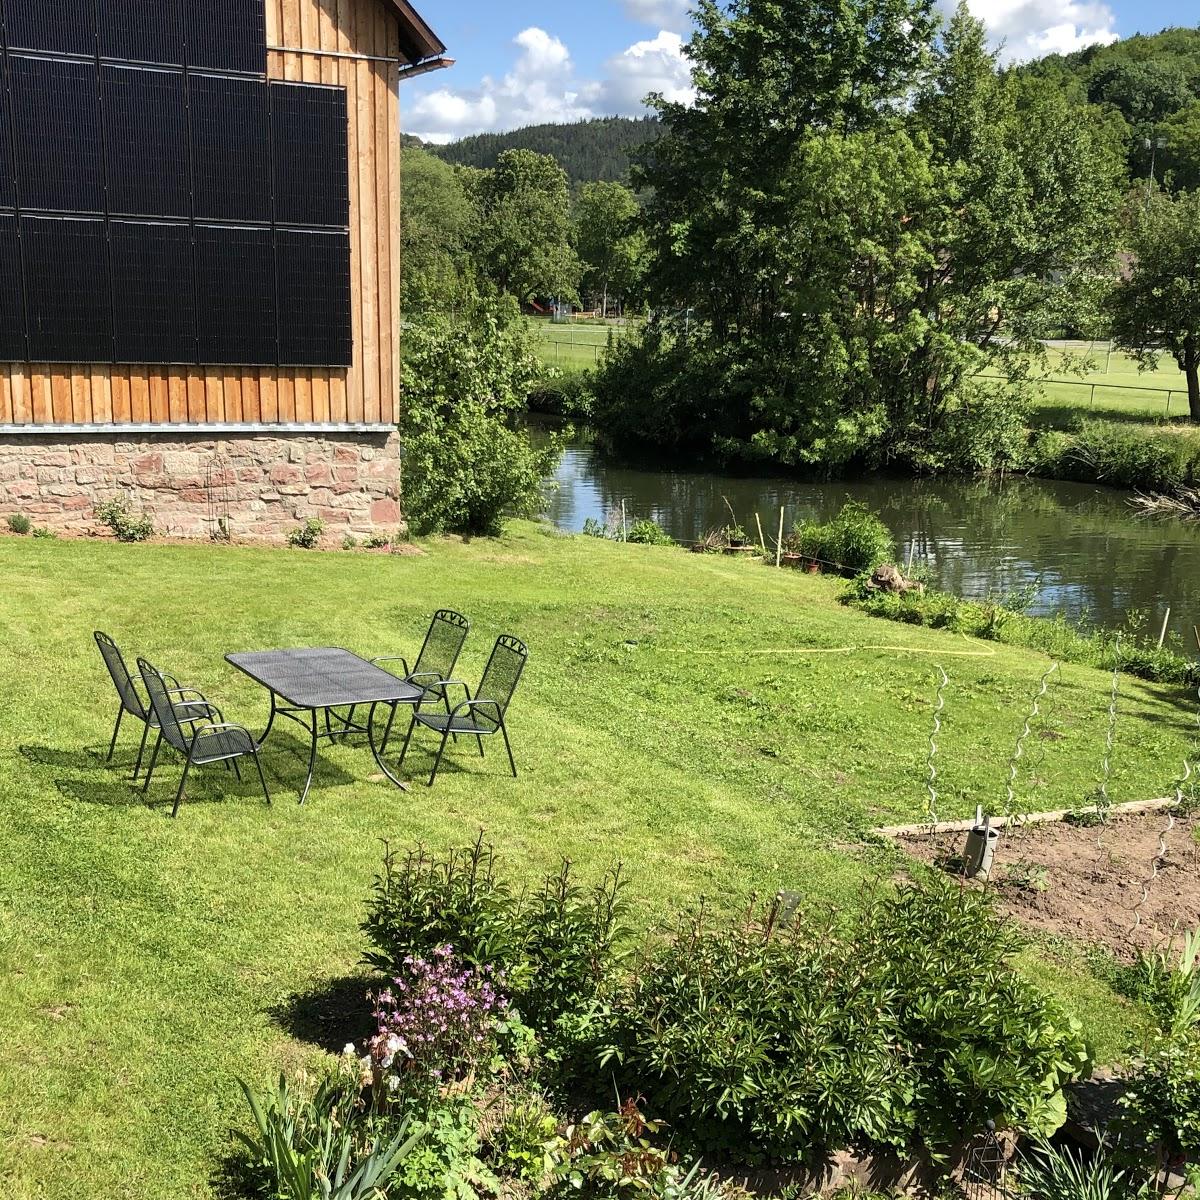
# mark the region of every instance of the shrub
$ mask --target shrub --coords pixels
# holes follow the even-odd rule
[[[110,528],[120,541],[130,543],[140,542],[148,540],[153,536],[154,528],[151,518],[147,515],[134,513],[127,497],[115,497],[97,505],[95,509],[96,519]]]
[[[556,416],[585,419],[591,416],[593,406],[592,373],[586,370],[560,372],[556,377],[548,377],[538,380],[532,385],[528,398],[528,406],[531,411]]]
[[[1200,485],[1200,437],[1177,430],[1098,420],[1084,420],[1072,434],[1048,433],[1035,438],[1029,449],[1029,468],[1032,473],[1128,488],[1172,492],[1181,487]]]
[[[543,481],[551,475],[561,453],[562,439],[552,437],[550,446],[539,450],[515,423],[541,367],[529,333],[513,305],[477,299],[460,321],[432,313],[411,324],[406,335],[403,368],[405,411],[401,429],[405,447],[405,503],[417,533],[455,532],[472,535],[499,534],[506,515],[534,516],[543,500]]]
[[[544,1190],[563,1160],[567,1142],[559,1131],[559,1121],[541,1092],[516,1089],[512,1094],[502,1093],[499,1102],[502,1106],[494,1130],[488,1139],[490,1143],[489,1159],[496,1170],[519,1179],[539,1190]]]
[[[500,1194],[500,1182],[481,1158],[482,1143],[478,1108],[467,1095],[449,1095],[434,1099],[420,1115],[416,1125],[421,1140],[402,1162],[395,1180],[397,1194],[409,1200],[474,1200],[482,1196],[494,1197]]]
[[[1154,1147],[1171,1163],[1200,1158],[1200,1030],[1193,1028],[1184,1032],[1162,1032],[1153,1039],[1135,1073],[1126,1080],[1126,1090],[1120,1101],[1123,1111],[1123,1123],[1142,1143]]]
[[[450,946],[437,947],[429,957],[406,956],[402,973],[374,997],[377,1031],[367,1044],[363,1065],[371,1070],[373,1086],[380,1099],[425,1098],[460,1082],[492,1054],[498,1017],[508,1006],[490,966],[475,968],[459,964]]]
[[[790,543],[796,552],[822,563],[854,572],[870,572],[893,556],[895,547],[890,531],[878,516],[861,503],[849,501],[830,523],[804,522],[795,528]]]
[[[621,871],[615,869],[589,890],[575,885],[569,860],[530,894],[516,895],[498,875],[495,851],[479,837],[474,845],[438,858],[419,849],[399,860],[389,852],[376,879],[364,928],[373,947],[365,961],[390,976],[402,975],[408,958],[431,955],[439,946],[452,945],[461,961],[476,967],[490,966],[503,973],[504,988],[525,1020],[540,1033],[553,1033],[557,1022],[583,1013],[606,984],[620,958],[625,937]]]
[[[319,544],[324,531],[324,522],[317,518],[309,518],[300,526],[290,531],[287,536],[288,545],[294,548],[313,549]]]
[[[350,551],[356,549],[359,544],[358,539],[352,535],[347,534],[343,538],[341,545],[344,551]]]
[[[388,548],[392,545],[392,540],[390,536],[381,532],[376,532],[368,536],[364,543],[366,549],[381,549]]]
[[[32,537],[36,539],[52,540],[56,540],[59,536],[57,532],[47,527],[38,526],[33,528],[32,533]]]
[[[10,532],[19,535],[24,535],[29,534],[32,528],[32,523],[28,517],[22,514],[10,514],[7,519],[7,524]]]
[[[646,519],[635,522],[629,529],[626,540],[631,543],[638,544],[668,546],[675,545],[675,541],[659,524],[652,520]]]
[[[419,1139],[419,1133],[411,1133],[408,1120],[387,1124],[364,1113],[356,1077],[344,1074],[324,1080],[312,1095],[293,1090],[282,1076],[277,1089],[259,1098],[244,1082],[241,1086],[254,1118],[255,1135],[237,1134],[252,1156],[252,1168],[275,1195],[288,1200],[374,1200],[393,1179]]]
[[[616,1011],[606,1059],[623,1087],[642,1089],[651,1108],[702,1147],[794,1159],[851,1144],[868,1143],[944,1151],[990,1119],[1049,1134],[1066,1118],[1061,1085],[1084,1069],[1087,1055],[1077,1028],[1013,970],[1014,934],[994,918],[988,898],[938,882],[922,887],[909,886],[872,906],[853,931],[781,920],[777,906],[746,924],[709,925],[702,916],[681,927],[666,945],[650,950],[639,964]]]

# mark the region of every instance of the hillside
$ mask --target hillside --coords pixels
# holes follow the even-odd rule
[[[1178,27],[1147,35],[1139,34],[1109,45],[1095,45],[1067,55],[1051,55],[1015,69],[1019,75],[1042,80],[1062,89],[1074,102],[1097,110],[1127,144],[1131,176],[1145,180],[1150,175],[1151,155],[1146,145],[1148,138],[1165,143],[1154,150],[1155,177],[1179,187],[1200,187],[1200,28]]]
[[[599,180],[624,182],[628,175],[630,150],[659,136],[659,124],[655,118],[610,117],[566,124],[546,124],[528,127],[505,133],[488,133],[471,136],[444,146],[429,146],[430,150],[451,163],[482,168],[492,168],[501,152],[511,149],[528,149],[553,156],[566,171],[572,184]]]

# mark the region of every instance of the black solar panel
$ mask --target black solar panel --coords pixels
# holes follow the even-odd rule
[[[271,184],[268,99],[268,89],[257,81],[198,75],[192,75],[190,81],[195,216],[201,220],[266,221],[271,220]]]
[[[6,35],[9,48],[68,54],[96,55],[96,19],[95,0],[4,0]]]
[[[19,199],[21,208],[76,212],[103,212],[102,153],[96,70],[92,64],[9,56],[15,138],[14,152]]]
[[[30,361],[58,362],[112,362],[112,306],[105,221],[101,220],[22,217],[21,228]]]
[[[14,170],[12,152],[8,90],[0,73],[0,207],[11,208],[16,204],[14,181]]]
[[[26,358],[24,308],[21,276],[20,255],[16,217],[0,214],[0,361],[22,361]]]
[[[125,61],[180,66],[185,62],[182,0],[99,0],[100,38],[100,55]]]
[[[279,299],[280,363],[287,365],[349,366],[352,361],[352,338],[350,304],[350,247],[348,234],[280,229],[275,232]]]
[[[187,119],[184,76],[182,72],[108,66],[102,67],[105,155],[108,185],[109,213],[154,216],[190,216],[190,180],[187,150]]]
[[[286,83],[271,84],[271,120],[273,141],[276,221],[287,224],[347,227],[349,219],[347,95],[343,88]]]
[[[277,362],[276,293],[271,229],[199,226],[195,227],[197,272],[199,362],[217,364],[272,364]]]
[[[265,74],[266,67],[265,13],[264,0],[184,0],[186,15],[187,51],[189,64],[194,67]]]
[[[191,230],[187,224],[158,224],[115,221],[111,225],[111,241],[115,350],[116,361],[126,363],[193,363],[197,360],[195,286]]]

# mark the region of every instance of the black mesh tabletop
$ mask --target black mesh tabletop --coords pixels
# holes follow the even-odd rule
[[[336,648],[314,648],[228,654],[226,660],[291,705],[304,709],[319,709],[385,702],[413,703],[423,695],[422,690],[407,683],[347,650]]]

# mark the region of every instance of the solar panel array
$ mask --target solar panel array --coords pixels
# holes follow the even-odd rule
[[[344,88],[267,81],[264,0],[3,0],[0,93],[0,361],[344,366],[351,363],[348,118]]]

